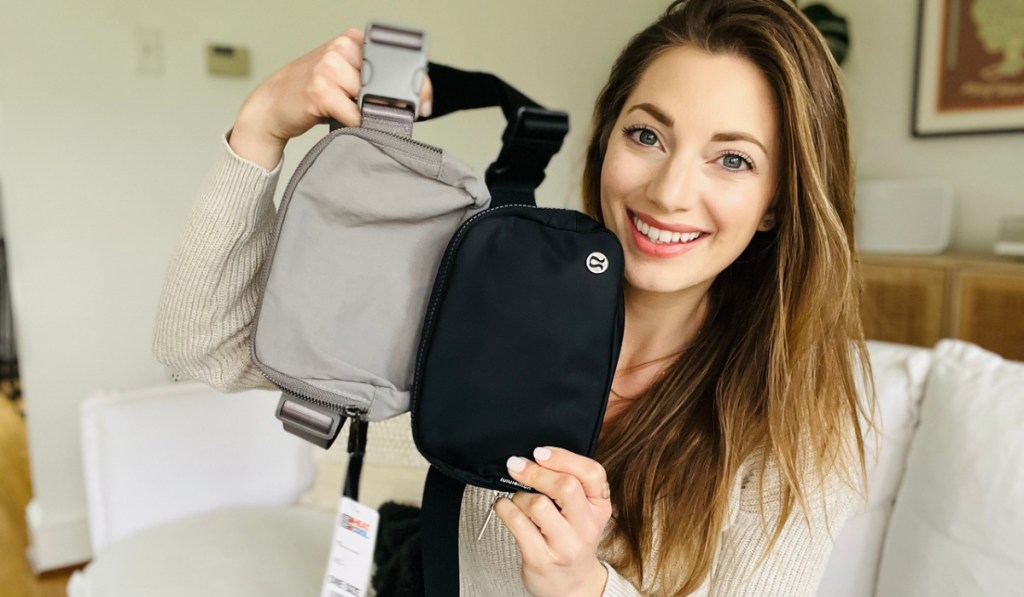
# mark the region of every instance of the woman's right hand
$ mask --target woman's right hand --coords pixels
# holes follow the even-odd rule
[[[236,154],[269,170],[275,168],[280,161],[287,141],[304,133],[326,119],[333,118],[345,126],[358,126],[361,120],[357,100],[360,89],[364,33],[358,29],[349,29],[346,33],[326,43],[283,67],[258,86],[243,104],[232,131],[229,143]],[[428,115],[433,92],[427,76],[420,94],[421,115]]]

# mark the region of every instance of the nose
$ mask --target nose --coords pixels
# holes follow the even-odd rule
[[[680,155],[673,159],[664,161],[654,173],[646,188],[647,198],[653,203],[666,212],[682,210],[689,210],[695,207],[698,195],[697,183],[698,175],[692,162],[682,159],[685,156]]]

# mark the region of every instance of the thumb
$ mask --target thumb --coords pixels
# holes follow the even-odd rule
[[[432,113],[433,88],[429,76],[424,76],[424,81],[419,94],[420,106],[420,112],[419,117],[424,118],[429,117]]]

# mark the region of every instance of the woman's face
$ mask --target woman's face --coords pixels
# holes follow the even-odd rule
[[[778,149],[776,108],[769,84],[757,67],[744,58],[725,54],[711,54],[686,46],[667,50],[650,65],[627,100],[610,135],[601,174],[601,206],[605,223],[618,237],[624,248],[626,284],[638,290],[671,293],[699,287],[706,291],[715,277],[736,259],[748,245],[756,231],[772,227],[767,218],[777,179]]]

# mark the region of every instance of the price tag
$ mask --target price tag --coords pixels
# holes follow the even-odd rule
[[[373,560],[373,554],[379,519],[378,511],[343,496],[340,501],[328,564],[321,597],[366,597]]]

